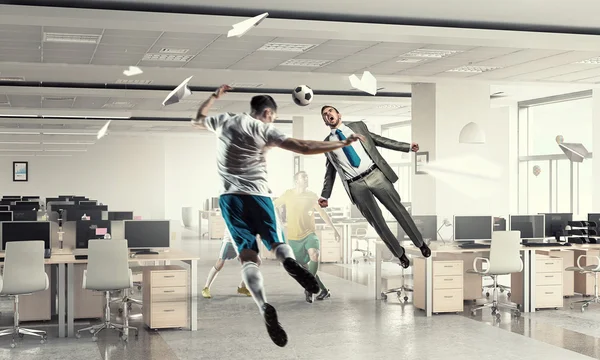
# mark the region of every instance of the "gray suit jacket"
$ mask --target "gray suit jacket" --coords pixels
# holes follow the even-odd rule
[[[410,152],[411,148],[411,144],[397,141],[387,138],[378,135],[370,132],[364,122],[360,121],[345,124],[355,133],[365,136],[365,141],[361,143],[366,152],[374,163],[391,183],[395,183],[398,179],[398,177],[376,148],[378,146],[393,150],[405,152]],[[329,198],[331,194],[334,185],[336,172],[338,173],[353,204],[354,200],[349,190],[349,186],[342,169],[337,162],[335,157],[332,152],[324,154],[327,156],[326,167],[327,168],[321,197],[325,198]],[[329,141],[329,134],[324,141]]]

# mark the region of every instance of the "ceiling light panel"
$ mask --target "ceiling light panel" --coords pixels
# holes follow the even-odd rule
[[[311,67],[322,67],[329,64],[333,62],[333,60],[325,60],[305,59],[291,59],[279,64],[282,66],[288,66]]]
[[[163,48],[159,50],[159,53],[164,54],[177,54],[181,55],[185,54],[189,52],[189,49],[177,48]]]
[[[260,51],[266,51],[289,52],[294,52],[298,53],[305,52],[314,48],[319,45],[311,44],[306,44],[284,43],[271,42],[265,44],[257,50]]]
[[[190,61],[193,57],[193,55],[184,55],[168,54],[152,53],[144,54],[143,61],[152,61],[175,62],[186,62]]]
[[[422,58],[402,58],[395,61],[398,63],[418,63],[426,60]]]
[[[576,62],[575,64],[584,64],[595,65],[599,65],[600,63],[600,57],[595,57],[593,58],[592,58]]]
[[[25,79],[24,77],[12,76],[0,76],[0,81],[25,81]]]
[[[446,50],[424,49],[418,49],[409,52],[402,55],[402,57],[430,58],[443,58],[462,52],[458,50]]]
[[[119,84],[125,84],[144,85],[148,85],[152,83],[153,81],[154,80],[150,80],[132,79],[119,79],[114,83]]]
[[[44,33],[44,37],[43,41],[46,42],[69,43],[90,44],[97,44],[100,42],[102,35],[79,34],[59,33]]]
[[[468,73],[481,73],[495,70],[500,69],[500,67],[486,66],[462,66],[453,69],[447,70],[447,72]]]
[[[231,83],[230,86],[234,88],[258,88],[263,86],[265,84],[259,83]]]
[[[101,107],[106,108],[119,108],[121,109],[126,108],[130,109],[136,106],[134,103],[118,101],[119,102],[114,102],[105,104]]]

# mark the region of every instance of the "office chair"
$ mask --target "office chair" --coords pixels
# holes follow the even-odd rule
[[[119,335],[124,341],[128,340],[125,334],[125,329],[130,329],[135,331],[135,336],[138,337],[138,328],[111,322],[110,306],[111,300],[111,291],[124,290],[129,289],[133,287],[132,272],[129,268],[129,254],[127,240],[114,240],[110,241],[102,240],[89,240],[88,245],[89,254],[87,270],[84,270],[83,281],[83,288],[85,289],[104,292],[106,300],[105,305],[104,322],[100,324],[77,330],[76,337],[81,338],[80,332],[89,331],[92,335],[92,340],[97,342],[97,336],[103,329],[113,329],[119,331]]]
[[[575,271],[579,272],[583,274],[592,274],[594,278],[594,295],[592,298],[584,300],[572,302],[569,308],[573,309],[575,304],[581,304],[581,312],[584,312],[590,303],[600,304],[600,298],[598,288],[598,272],[600,272],[600,257],[596,256],[580,255],[577,260],[577,266],[568,268],[565,270],[571,271]],[[582,266],[580,262],[583,257],[598,259],[598,264],[590,265],[586,266]]]
[[[520,316],[519,304],[509,303],[500,303],[498,300],[498,293],[499,289],[498,280],[498,275],[506,275],[523,271],[523,263],[520,256],[520,231],[497,231],[492,233],[492,239],[489,259],[478,257],[473,260],[473,269],[466,271],[477,274],[481,276],[491,276],[493,280],[493,294],[491,302],[475,308],[471,310],[472,315],[485,308],[491,308],[493,314],[499,321],[501,316],[499,309],[505,309],[512,310],[515,316]],[[477,263],[479,260],[488,264],[487,269],[477,269]]]
[[[125,289],[127,290],[120,291],[118,296],[111,299],[111,302],[120,302],[126,305],[128,310],[132,310],[132,305],[135,304],[141,307],[143,306],[143,302],[139,300],[135,299],[131,296],[134,289]],[[130,268],[132,272],[132,276],[139,275],[143,274],[143,266],[132,266]],[[137,281],[133,280],[133,287],[141,293],[143,284],[141,281]],[[120,307],[118,310],[121,315],[124,311],[124,308]],[[138,316],[142,314],[138,314]]]
[[[400,287],[387,289],[381,292],[381,296],[382,300],[387,300],[388,294],[395,293],[399,301],[402,302],[402,300],[407,301],[409,300],[408,293],[414,291],[406,285],[405,273],[405,269],[401,266],[401,276],[402,282]],[[393,262],[397,261],[397,260],[390,250],[383,244],[381,244],[382,252],[382,261]]]
[[[369,232],[366,228],[357,228],[353,236],[352,240],[356,240],[356,247],[353,251],[352,258],[352,263],[359,263],[361,259],[365,262],[370,262],[374,258],[372,253],[369,250],[369,240],[367,236]]]
[[[41,291],[47,290],[49,286],[49,280],[45,271],[44,250],[44,241],[21,241],[19,242],[7,242],[6,249],[3,274],[0,280],[0,295],[9,296],[14,296],[14,323],[12,328],[7,329],[0,331],[0,336],[5,336],[12,335],[11,348],[16,347],[15,334],[22,338],[26,335],[35,336],[41,338],[41,344],[45,343],[47,336],[45,331],[22,328],[19,324],[19,296]]]

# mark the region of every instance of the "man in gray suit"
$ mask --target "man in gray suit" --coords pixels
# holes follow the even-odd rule
[[[418,151],[418,144],[414,143],[410,144],[389,139],[370,132],[365,124],[361,121],[343,124],[341,115],[334,106],[324,106],[320,111],[325,124],[331,128],[331,132],[324,141],[337,141],[345,139],[354,134],[360,134],[364,136],[365,140],[343,148],[325,154],[327,158],[324,185],[319,201],[320,207],[327,207],[335,180],[337,171],[351,200],[395,256],[399,258],[402,267],[407,268],[410,264],[403,248],[395,235],[389,228],[375,199],[376,198],[389,210],[415,245],[420,249],[423,256],[428,257],[432,254],[430,249],[424,242],[420,233],[406,208],[402,205],[400,197],[393,185],[399,178],[377,150],[377,146],[403,152]]]

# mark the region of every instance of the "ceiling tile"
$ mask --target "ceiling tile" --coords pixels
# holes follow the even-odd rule
[[[158,37],[152,38],[133,38],[116,36],[112,36],[104,35],[101,40],[100,44],[107,45],[118,45],[127,46],[131,45],[140,46],[148,48],[154,44]]]
[[[225,50],[234,51],[240,51],[253,52],[260,48],[264,43],[241,42],[233,41],[234,42],[224,41],[219,39],[210,44],[205,51],[221,51]]]
[[[163,33],[160,31],[156,31],[134,30],[106,29],[103,36],[110,37],[134,38],[152,38],[157,39]]]
[[[221,35],[212,34],[192,33],[170,32],[164,32],[160,38],[163,39],[175,39],[193,41],[211,41],[216,39]]]
[[[529,80],[540,80],[563,75],[567,74],[576,73],[590,69],[590,65],[582,64],[567,64],[569,65],[564,65],[550,68],[538,71],[535,71],[523,74],[508,78],[511,79],[520,81]]]
[[[165,67],[172,68],[179,68],[186,64],[185,62],[178,62],[158,61],[140,61],[137,66],[144,67],[160,67],[167,68]]]
[[[42,102],[42,108],[66,109],[70,109],[72,106],[74,102],[73,100],[58,100],[60,101],[52,100],[53,101],[43,99]]]
[[[305,67],[287,66],[279,66],[272,69],[273,71],[292,72],[309,72],[313,71],[319,68],[309,67]]]
[[[274,68],[280,65],[283,62],[279,60],[273,61],[248,61],[244,59],[232,65],[229,69],[236,70],[252,70],[256,71],[261,70],[269,70]]]
[[[397,58],[395,56],[385,55],[369,55],[359,54],[355,54],[347,57],[342,60],[348,62],[352,62],[368,64],[374,64],[379,63]]]
[[[72,57],[79,58],[86,58],[91,59],[91,58],[94,53],[93,49],[89,50],[79,51],[66,51],[52,50],[48,50],[44,49],[43,54],[44,58],[49,57],[57,57],[68,58]]]
[[[108,99],[104,97],[86,97],[78,96],[75,101],[72,107],[76,109],[101,109],[103,105],[107,102]]]
[[[17,53],[12,52],[4,53],[5,52],[0,53],[0,62],[41,62],[41,54],[39,50],[37,53],[24,52],[20,51]]]
[[[340,55],[345,56],[357,53],[365,49],[365,47],[338,46],[332,46],[325,44],[320,46],[306,52],[303,54],[311,54],[311,56],[318,56],[321,54],[336,54]]]
[[[210,69],[226,69],[235,63],[235,62],[231,61],[233,62],[191,62],[183,65],[184,68],[189,68]]]
[[[66,51],[84,51],[93,52],[96,46],[95,44],[85,44],[65,43],[61,43],[44,42],[42,45],[43,50]]]
[[[34,33],[41,34],[42,30],[42,26],[20,25],[4,24],[0,24],[0,32],[6,32],[27,33]]]
[[[130,66],[135,65],[141,60],[141,56],[115,56],[107,57],[95,56],[92,60],[92,65],[121,65]]]
[[[145,46],[121,45],[117,45],[99,44],[96,51],[97,53],[106,54],[138,54],[142,55],[146,53],[149,47]]]
[[[91,59],[91,57],[84,58],[80,57],[62,57],[48,56],[44,55],[43,59],[43,63],[65,64],[84,64],[86,65],[90,63]]]
[[[373,46],[379,43],[379,42],[364,41],[344,40],[330,40],[324,43],[325,46],[332,46],[353,47],[359,47],[364,48],[368,47]]]
[[[252,53],[247,51],[241,50],[218,51],[214,50],[205,50],[201,52],[190,61],[204,61],[210,59],[225,59],[241,59]]]
[[[43,28],[43,32],[48,33],[65,33],[69,34],[88,35],[101,35],[104,29],[92,28],[88,28],[66,27],[58,27],[46,26]]]
[[[492,58],[481,62],[479,62],[475,65],[482,66],[507,67],[544,58],[551,56],[557,55],[565,52],[558,50],[540,50],[536,49],[534,50],[523,50],[509,54]]]
[[[592,66],[588,65],[588,69],[581,71],[572,72],[559,75],[551,77],[544,78],[545,81],[553,81],[568,82],[572,82],[595,77],[600,76],[600,66]]]
[[[41,105],[41,96],[35,95],[10,95],[9,93],[8,97],[12,107],[15,108],[39,108]]]
[[[26,32],[22,33],[12,32],[4,32],[0,31],[0,41],[8,41],[31,42],[38,42],[38,43],[42,41],[42,36],[41,32],[39,33],[32,33]]]
[[[6,51],[10,51],[22,49],[39,49],[41,46],[41,42],[30,42],[8,41],[0,41],[0,52]]]

